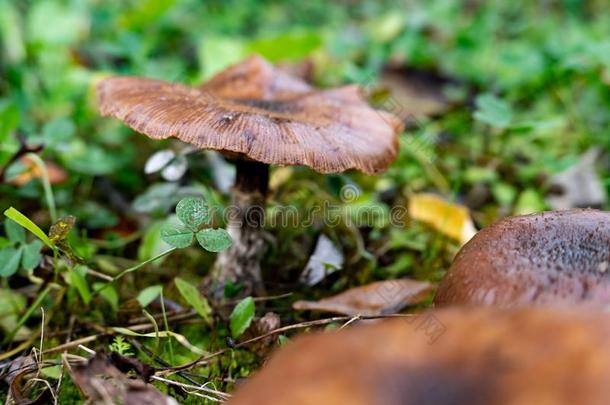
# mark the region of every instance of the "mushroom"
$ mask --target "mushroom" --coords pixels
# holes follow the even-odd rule
[[[402,129],[402,121],[389,113],[370,108],[355,85],[326,90],[314,90],[307,83],[275,68],[259,56],[254,56],[220,73],[198,88],[156,80],[133,77],[114,77],[103,80],[97,87],[99,107],[102,114],[120,119],[131,128],[154,139],[177,138],[198,148],[219,150],[234,161],[237,171],[232,197],[232,211],[228,229],[234,241],[233,246],[219,255],[214,269],[218,292],[226,282],[241,282],[245,288],[243,294],[263,291],[259,261],[265,247],[260,233],[264,220],[264,206],[268,187],[269,165],[303,165],[322,173],[333,173],[356,169],[368,174],[376,174],[385,170],[396,157],[398,146],[397,137]]]
[[[310,405],[317,404],[385,404],[389,405],[448,404],[545,404],[565,405],[576,403],[598,405],[607,404],[610,397],[610,346],[610,314],[584,308],[567,310],[547,308],[481,308],[475,309],[453,308],[428,312],[406,319],[398,319],[300,337],[278,350],[261,370],[238,388],[228,404],[232,405],[272,404]]]
[[[481,231],[461,249],[447,273],[441,282],[434,301],[437,306],[455,305],[492,306],[546,305],[584,303],[606,307],[610,302],[610,213],[587,209],[576,209],[567,211],[547,212],[505,219]]]

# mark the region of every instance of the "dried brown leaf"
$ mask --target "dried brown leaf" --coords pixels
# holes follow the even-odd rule
[[[348,315],[364,315],[369,316],[396,313],[408,305],[416,304],[422,301],[432,289],[432,285],[427,282],[423,282],[406,279],[396,279],[376,282],[363,286],[350,289],[340,294],[317,301],[298,301],[293,304],[294,310],[309,310]]]
[[[446,83],[443,79],[437,78],[418,72],[401,69],[397,70],[388,70],[382,73],[380,77],[380,85],[389,92],[388,98],[383,103],[394,113],[404,120],[407,121],[427,116],[434,116],[445,112],[450,106],[449,101],[443,92],[443,87]]]
[[[49,230],[49,237],[54,243],[62,241],[66,239],[69,233],[73,228],[76,222],[76,217],[69,215],[61,218],[52,224]]]
[[[36,178],[42,178],[43,175],[40,169],[32,160],[27,157],[24,157],[19,160],[25,166],[26,170],[16,176],[9,179],[7,183],[20,187],[26,184]],[[68,176],[64,169],[53,162],[49,161],[44,161],[50,184],[59,184],[65,182],[68,178]]]
[[[124,370],[133,369],[137,372],[144,372],[145,366],[139,368],[130,362],[125,360],[118,362],[106,353],[98,353],[84,364],[72,367],[70,373],[73,381],[87,398],[89,404],[108,404],[119,403],[127,405],[141,405],[145,404],[156,405],[172,405],[179,404],[172,398],[165,395],[152,386],[139,379],[130,378],[118,369],[117,365]]]
[[[35,358],[31,355],[19,357],[11,361],[6,371],[0,371],[0,374],[9,386],[10,397],[15,405],[34,405],[45,404],[52,400],[51,392],[47,388],[43,381],[35,381],[31,379],[39,370]],[[31,397],[35,387],[40,384],[45,388],[37,394],[33,399]]]

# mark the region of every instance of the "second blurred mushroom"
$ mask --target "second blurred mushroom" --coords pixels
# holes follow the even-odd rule
[[[434,302],[438,306],[465,305],[470,306],[485,306],[566,305],[570,306],[581,303],[602,307],[610,305],[610,213],[601,211],[576,209],[567,211],[547,212],[505,219],[481,231],[461,249],[440,285]]]
[[[610,349],[607,344],[610,334],[610,314],[578,308],[568,310],[543,308],[496,309],[490,308],[468,309],[454,308],[428,312],[405,319],[385,321],[376,324],[299,337],[278,351],[263,368],[239,388],[228,403],[236,405],[273,404],[307,405],[312,404],[385,404],[389,405],[450,404],[607,404],[610,397]]]

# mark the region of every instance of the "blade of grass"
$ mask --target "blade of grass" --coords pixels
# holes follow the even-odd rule
[[[166,338],[170,338],[172,337],[182,345],[194,353],[201,355],[205,355],[209,353],[197,347],[190,343],[186,337],[182,335],[175,332],[169,331],[159,331],[158,334],[154,332],[150,333],[141,333],[135,332],[127,328],[121,327],[112,327],[112,331],[128,336],[136,337],[157,338],[155,337]]]
[[[37,166],[40,171],[42,175],[42,182],[46,200],[52,222],[57,222],[57,214],[56,209],[55,202],[48,173],[46,166],[44,162],[37,154],[33,153],[29,153],[25,156],[28,158]]]
[[[38,296],[34,302],[30,306],[24,314],[18,321],[15,327],[6,337],[3,342],[3,344],[10,343],[18,331],[27,321],[31,316],[36,309],[40,307],[40,305],[45,298],[51,290],[51,286],[49,284]]]
[[[167,333],[171,333],[169,327],[169,325],[166,312],[164,300],[163,290],[161,290],[160,295],[160,300],[164,323]],[[173,346],[171,340],[167,343],[169,343],[170,361],[173,364],[175,364],[174,354],[173,350]]]
[[[142,311],[149,321],[153,324],[156,336],[155,343],[155,348],[153,354],[155,357],[158,356],[159,347],[160,341],[159,332],[159,328],[157,323],[153,316],[148,312],[144,309]]]
[[[92,292],[92,298],[98,295],[102,291],[110,285],[127,274],[135,271],[150,263],[163,257],[169,254],[178,249],[174,247],[163,252],[145,261],[124,270],[120,273],[114,277],[107,283],[106,283],[97,289]]]
[[[17,223],[32,233],[40,239],[46,245],[50,248],[55,251],[56,247],[46,234],[33,222],[23,214],[13,207],[11,207],[4,211],[4,215]]]

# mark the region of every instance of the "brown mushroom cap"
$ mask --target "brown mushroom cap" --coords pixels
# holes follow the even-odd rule
[[[355,85],[321,91],[307,91],[307,84],[284,73],[279,73],[256,58],[249,58],[241,65],[234,66],[213,78],[199,89],[157,80],[132,77],[116,77],[103,80],[98,86],[98,100],[102,114],[118,118],[135,130],[155,139],[174,137],[202,149],[212,149],[242,154],[250,159],[268,164],[308,166],[319,172],[326,173],[357,169],[370,174],[381,172],[394,160],[398,149],[397,137],[402,129],[401,121],[391,114],[370,108]]]
[[[533,304],[570,304],[582,302],[605,306],[610,303],[610,213],[587,209],[542,213],[505,219],[481,231],[461,249],[440,285],[435,298],[435,305],[475,305],[513,306]]]
[[[610,314],[582,309],[563,310],[546,308],[497,309],[489,308],[467,310],[456,308],[429,312],[408,320],[395,320],[299,338],[280,349],[262,369],[237,390],[229,404],[236,405],[261,404],[348,404],[352,405],[377,404],[397,405],[496,404],[607,404],[610,397],[610,326]]]
[[[297,94],[309,92],[313,90],[311,86],[299,78],[291,75],[280,69],[276,68],[263,58],[257,55],[252,55],[240,63],[229,67],[216,75],[198,88],[220,98],[241,99],[279,100],[292,97]]]

